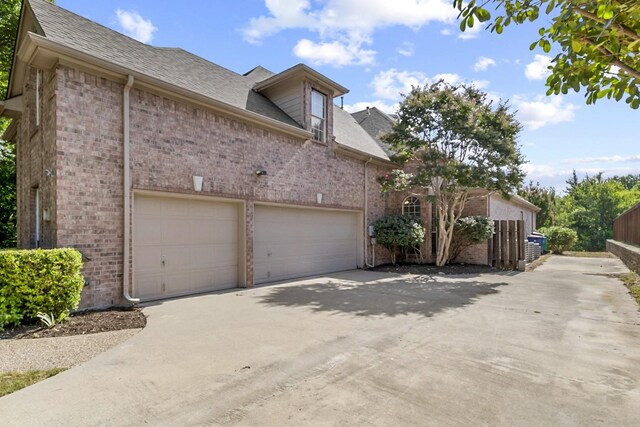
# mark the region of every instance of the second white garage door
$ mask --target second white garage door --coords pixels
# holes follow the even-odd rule
[[[351,212],[314,209],[276,207],[257,204],[255,208],[254,223],[254,278],[255,284],[346,270],[357,268],[359,218],[357,213]]]
[[[233,203],[166,197],[136,195],[134,207],[134,258],[135,296],[145,300],[163,298],[235,287],[238,285],[238,205]]]

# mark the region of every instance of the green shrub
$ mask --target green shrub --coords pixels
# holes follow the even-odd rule
[[[46,250],[38,249],[36,250],[14,250],[0,251],[0,330],[6,325],[17,325],[24,321],[36,319],[39,312],[52,314],[58,322],[68,316],[70,310],[77,308],[84,282],[80,271],[82,267],[82,256],[76,249],[56,249]]]
[[[547,239],[547,248],[555,254],[560,254],[565,251],[568,251],[574,248],[578,238],[576,231],[566,227],[556,226],[550,226],[552,227],[541,228],[539,231],[545,235]]]
[[[455,223],[453,236],[449,254],[449,262],[455,260],[464,249],[472,245],[484,242],[490,238],[494,232],[494,220],[489,217],[483,216],[470,216],[459,218]]]
[[[396,263],[397,254],[402,250],[407,250],[419,246],[424,242],[425,236],[425,229],[420,219],[404,215],[392,215],[380,218],[374,225],[375,236],[377,243],[388,249],[391,253],[392,263]]]

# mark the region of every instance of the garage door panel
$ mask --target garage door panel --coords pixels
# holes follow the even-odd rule
[[[158,269],[161,263],[162,255],[161,246],[141,246],[137,248],[135,255],[136,271],[143,273],[151,271]]]
[[[166,197],[136,196],[134,214],[134,238],[135,294],[143,299],[163,298],[199,292],[235,287],[238,283],[238,204]]]
[[[254,273],[256,283],[320,274],[357,268],[357,246],[358,214],[350,212],[306,209],[302,208],[285,208],[270,206],[256,206],[254,222]]]
[[[155,297],[162,293],[162,274],[143,273],[136,275],[136,296],[142,299],[146,299]]]
[[[136,212],[136,218],[143,218],[143,220],[138,222],[139,226],[135,227],[133,235],[134,240],[137,244],[144,245],[156,245],[161,243],[162,239],[161,233],[162,223],[162,219],[158,216],[139,213]]]

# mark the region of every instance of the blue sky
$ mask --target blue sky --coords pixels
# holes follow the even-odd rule
[[[635,120],[640,119],[640,111],[630,109],[626,104],[604,99],[593,105],[585,105],[582,93],[553,97],[545,97],[545,65],[555,52],[529,51],[529,44],[536,39],[537,30],[548,18],[530,25],[509,28],[500,36],[478,28],[461,34],[449,0],[278,0],[207,1],[184,0],[177,3],[158,0],[115,1],[111,0],[58,0],[56,4],[154,46],[180,47],[239,73],[244,73],[259,64],[277,73],[299,62],[306,63],[351,90],[344,98],[345,108],[355,111],[368,106],[377,106],[391,113],[403,93],[409,92],[411,84],[422,84],[442,78],[452,82],[473,82],[494,98],[509,99],[524,127],[520,137],[521,148],[528,162],[525,167],[529,179],[561,189],[574,168],[581,175],[602,171],[609,175],[615,174],[640,173],[640,143]]]

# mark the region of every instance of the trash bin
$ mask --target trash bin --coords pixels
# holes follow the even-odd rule
[[[536,243],[540,246],[542,253],[546,253],[547,251],[547,240],[546,236],[539,234],[537,235],[531,235],[527,237],[527,241],[534,243]]]

